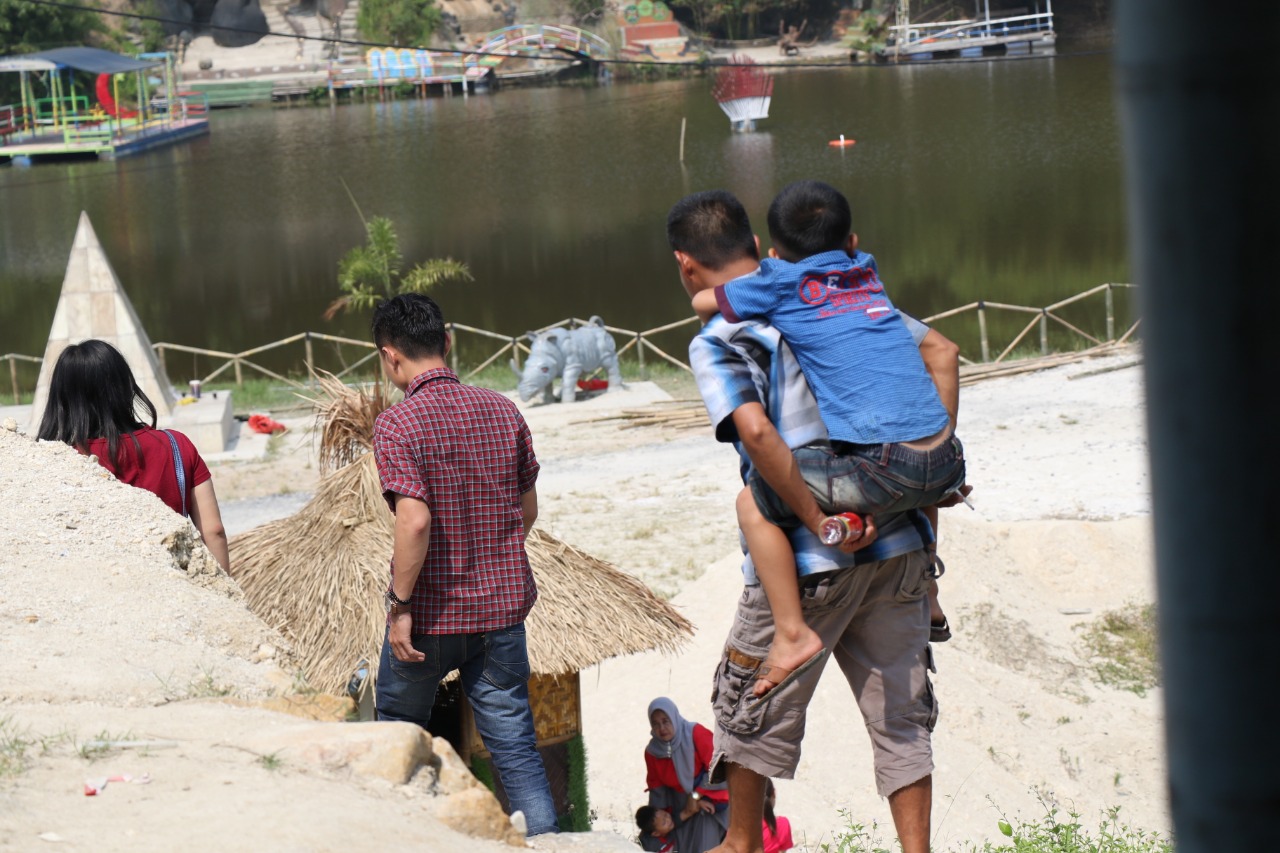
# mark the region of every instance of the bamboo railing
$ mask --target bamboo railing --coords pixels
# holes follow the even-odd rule
[[[1002,363],[1031,332],[1038,329],[1040,355],[1049,355],[1049,331],[1051,321],[1092,345],[1127,342],[1138,329],[1136,321],[1117,339],[1114,289],[1135,287],[1124,283],[1105,283],[1042,308],[985,301],[978,301],[923,318],[925,324],[973,313],[977,320],[980,355],[977,361],[961,355],[962,363]],[[342,379],[377,357],[373,342],[316,332],[303,332],[237,353],[233,353],[169,342],[154,343],[153,348],[167,376],[167,362],[171,353],[189,354],[221,362],[201,379],[202,385],[211,383],[230,371],[237,386],[243,385],[246,370],[256,372],[299,390],[307,388],[309,380],[299,380],[272,370],[255,360],[261,354],[302,343],[304,376],[314,376],[317,368],[314,343],[321,342],[369,350],[351,364],[346,364],[333,375]],[[509,353],[517,367],[529,348],[525,335],[511,336],[459,323],[446,324],[454,343],[450,357],[452,370],[464,379],[471,378]],[[643,331],[605,325],[605,330],[626,340],[618,349],[619,358],[633,351],[642,375],[646,376],[646,353],[687,371],[691,366],[654,344],[653,337],[687,326],[696,328],[697,318],[692,316]],[[1057,312],[1102,293],[1105,315],[1105,339],[1097,338],[1062,317]],[[992,360],[988,318],[990,312],[1008,312],[1031,316],[1029,320]],[[463,334],[502,344],[464,374],[460,370],[458,341]],[[7,360],[14,399],[19,399],[18,362],[42,364],[41,358],[9,352],[0,359]],[[572,317],[538,328],[535,333],[558,327],[572,328],[589,324],[584,319]]]

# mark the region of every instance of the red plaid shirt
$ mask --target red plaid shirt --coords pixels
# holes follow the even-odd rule
[[[385,410],[375,421],[374,453],[385,498],[394,512],[395,494],[424,500],[431,513],[429,549],[413,593],[411,608],[414,634],[475,633],[512,626],[525,619],[536,599],[536,586],[523,545],[522,495],[534,486],[539,469],[527,424],[512,401],[495,392],[462,384],[451,370],[437,367],[416,377],[406,390],[405,400]]]

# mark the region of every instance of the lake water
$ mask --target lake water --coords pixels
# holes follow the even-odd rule
[[[387,215],[397,224],[407,261],[447,255],[469,263],[477,281],[446,286],[435,293],[450,319],[512,335],[569,316],[599,315],[612,325],[643,330],[689,315],[663,231],[667,210],[684,193],[723,186],[742,197],[767,246],[764,213],[773,194],[788,181],[809,177],[829,181],[849,194],[862,247],[876,255],[888,291],[902,308],[922,316],[979,299],[1040,306],[1102,283],[1128,280],[1119,134],[1113,105],[1110,57],[1089,55],[925,66],[798,71],[777,76],[770,116],[755,134],[734,134],[710,94],[710,80],[511,90],[480,96],[215,112],[209,138],[135,159],[0,168],[0,352],[42,354],[78,215],[86,210],[151,339],[236,352],[309,329],[365,338],[367,317],[320,318],[334,294],[337,259],[364,236],[344,180],[366,215]],[[976,356],[976,324],[971,318],[940,327]],[[1101,304],[1077,320],[1101,332]],[[678,161],[681,118],[688,122],[684,165]],[[827,145],[842,133],[857,144],[841,150]],[[996,325],[1010,334],[1026,320],[1020,317]]]

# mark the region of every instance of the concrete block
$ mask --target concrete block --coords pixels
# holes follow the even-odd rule
[[[191,403],[176,405],[168,418],[160,418],[160,428],[171,428],[183,433],[191,440],[203,457],[224,452],[230,443],[238,424],[233,415],[231,392],[227,391],[204,392],[200,399]]]

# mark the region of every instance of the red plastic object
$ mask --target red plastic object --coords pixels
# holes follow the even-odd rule
[[[608,379],[593,378],[584,380],[581,379],[577,381],[577,387],[581,390],[591,391],[604,390],[608,388]]]
[[[132,110],[119,110],[110,90],[110,83],[111,75],[101,74],[96,77],[95,92],[98,100],[107,115],[119,118],[132,118],[137,116],[137,112]]]
[[[286,431],[287,428],[279,422],[272,419],[266,414],[251,414],[248,420],[248,426],[257,433],[270,434]]]

